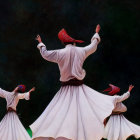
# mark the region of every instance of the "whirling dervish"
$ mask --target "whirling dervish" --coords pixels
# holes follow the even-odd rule
[[[123,112],[126,112],[127,110],[126,106],[121,102],[118,102],[116,105],[115,109],[113,110],[112,114],[108,119],[108,120],[105,125],[105,127],[104,138],[108,140],[125,140],[131,136],[134,136],[136,138],[140,138],[140,126],[136,125],[129,121],[123,116]],[[114,96],[112,95],[117,96],[116,94],[119,92],[120,92],[120,88],[111,84],[110,83],[110,87],[107,89],[103,91],[109,91],[109,95]],[[130,93],[134,86],[130,85],[127,93],[124,94],[127,94],[125,101],[130,95]]]
[[[58,64],[60,71],[60,79],[62,86],[50,103],[41,115],[30,127],[33,133],[33,140],[52,140],[56,139],[63,140],[99,140],[103,137],[104,131],[104,122],[107,117],[111,115],[112,111],[116,105],[117,102],[121,102],[125,98],[126,94],[120,96],[114,97],[116,96],[110,96],[102,94],[90,88],[84,84],[83,80],[86,74],[85,70],[82,68],[83,64],[87,57],[95,52],[100,41],[99,33],[100,29],[100,25],[97,25],[94,36],[91,38],[91,42],[88,46],[84,47],[77,47],[75,43],[82,43],[82,40],[77,40],[73,38],[68,35],[65,29],[63,29],[58,33],[58,37],[64,45],[66,45],[64,49],[52,50],[51,51],[47,50],[45,45],[43,44],[40,36],[38,35],[36,39],[39,43],[37,47],[40,51],[42,57],[48,61],[54,62]]]
[[[34,88],[32,88],[29,92],[25,93],[25,87],[24,85],[20,85],[16,87],[13,92],[9,92],[4,90],[0,88],[0,97],[5,98],[7,103],[7,113],[0,123],[0,140],[31,140],[31,139],[27,132],[21,123],[16,112],[16,107],[19,101],[19,99],[24,99],[29,100],[30,96],[30,93],[36,89]],[[19,93],[20,92],[22,93]]]

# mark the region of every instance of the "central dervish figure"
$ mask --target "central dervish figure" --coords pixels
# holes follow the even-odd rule
[[[65,46],[65,49],[53,50],[47,50],[45,45],[43,44],[40,36],[38,35],[36,39],[39,43],[37,47],[40,51],[42,57],[48,61],[54,62],[58,64],[60,71],[60,79],[62,86],[50,103],[41,115],[30,127],[33,133],[33,140],[56,140],[54,139],[61,140],[99,140],[103,137],[104,131],[104,122],[107,117],[111,115],[112,111],[117,103],[122,101],[129,97],[128,96],[127,92],[121,96],[111,96],[105,95],[94,90],[85,85],[83,81],[85,77],[86,73],[83,68],[83,64],[87,57],[95,52],[100,41],[99,33],[100,29],[100,25],[97,25],[94,36],[91,38],[91,42],[88,46],[82,47],[77,47],[75,43],[82,43],[83,41],[74,39],[68,35],[64,28],[58,33],[58,37]]]

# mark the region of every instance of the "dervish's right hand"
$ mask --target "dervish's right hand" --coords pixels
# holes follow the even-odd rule
[[[34,39],[37,40],[40,44],[42,41],[40,35],[36,35],[38,36]]]

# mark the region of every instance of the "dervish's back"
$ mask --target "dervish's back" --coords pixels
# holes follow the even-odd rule
[[[39,44],[38,47],[43,58],[49,61],[53,62],[58,63],[60,71],[60,76],[61,74],[60,81],[67,81],[71,79],[75,78],[79,80],[85,79],[84,78],[86,73],[84,69],[82,68],[84,61],[88,56],[96,51],[98,43],[99,43],[100,39],[100,38],[97,32],[92,38],[91,40],[91,44],[85,47],[77,47],[73,45],[69,44],[70,45],[66,45],[64,49],[57,50],[53,50],[49,51],[47,50],[45,45],[42,43]]]

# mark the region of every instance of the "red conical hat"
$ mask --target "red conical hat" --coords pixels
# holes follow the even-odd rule
[[[109,95],[114,95],[118,93],[119,91],[120,93],[120,88],[111,84],[109,84],[109,88],[105,89],[103,92],[109,91],[108,92]]]
[[[76,40],[69,36],[64,28],[60,30],[58,34],[58,38],[64,43],[66,42],[70,42],[75,43],[73,42],[82,43],[85,41],[80,40]]]

